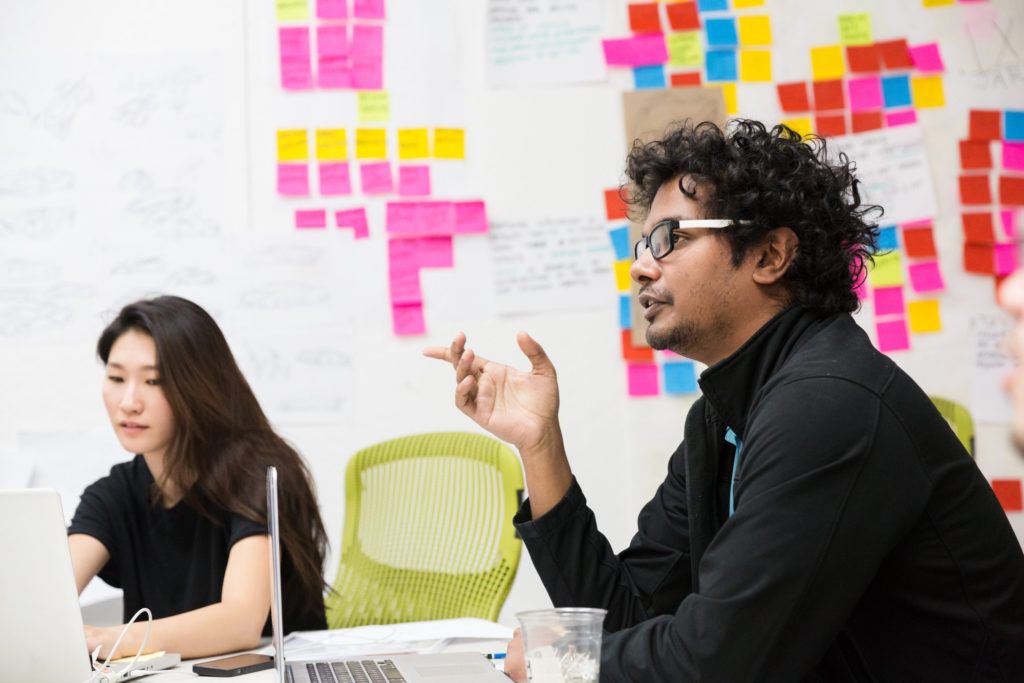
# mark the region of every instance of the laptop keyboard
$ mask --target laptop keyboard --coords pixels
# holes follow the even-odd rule
[[[310,680],[314,683],[403,683],[407,680],[400,673],[392,660],[374,661],[370,660],[328,663],[309,663],[305,665]]]

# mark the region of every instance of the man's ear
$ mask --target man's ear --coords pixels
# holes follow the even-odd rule
[[[756,283],[764,285],[776,284],[782,278],[797,256],[799,240],[794,231],[788,227],[780,227],[770,231],[762,242],[754,251],[757,258],[753,274],[753,278]]]

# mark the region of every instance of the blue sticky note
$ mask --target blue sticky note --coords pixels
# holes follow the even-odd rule
[[[1009,141],[1024,141],[1024,111],[1010,111],[1008,110],[1004,112],[1004,140]]]
[[[879,251],[890,251],[898,248],[898,240],[896,227],[892,226],[893,227],[883,227],[879,229],[878,248]]]
[[[909,77],[906,75],[897,75],[899,76],[882,77],[882,84],[884,103],[885,108],[908,106],[912,106],[912,101]]]
[[[707,76],[706,80],[710,82],[733,81],[737,81],[737,71],[736,50],[710,50],[706,52],[706,64]]]
[[[629,294],[624,294],[619,296],[619,305],[620,329],[631,329],[632,320],[630,304],[631,298]]]
[[[706,38],[708,46],[717,47],[729,47],[738,45],[738,36],[735,18],[709,18],[704,20],[706,32]]]
[[[644,89],[649,89],[666,88],[666,82],[664,70],[662,65],[646,66],[637,67],[633,68],[634,74],[635,87],[637,90]]]
[[[728,10],[728,0],[698,0],[698,12],[720,11],[724,11]]]
[[[629,243],[628,226],[623,226],[610,230],[609,232],[616,260],[624,260],[632,257],[631,251]]]
[[[687,394],[697,392],[698,388],[694,363],[688,360],[664,363],[663,368],[665,392],[669,394]]]

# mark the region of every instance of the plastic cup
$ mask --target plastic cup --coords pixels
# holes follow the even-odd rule
[[[607,610],[588,608],[555,608],[523,612],[515,614],[522,626],[522,635],[528,679],[533,683],[598,683],[599,673],[602,627]]]

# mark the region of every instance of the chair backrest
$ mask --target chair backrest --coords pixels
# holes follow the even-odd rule
[[[951,427],[970,455],[974,457],[975,452],[974,445],[974,426],[972,417],[968,409],[962,405],[951,400],[934,396],[929,396],[932,402]]]
[[[329,628],[461,617],[478,617],[495,621],[510,589],[520,559],[521,545],[511,521],[521,499],[524,482],[518,458],[508,446],[490,437],[477,434],[452,432],[415,435],[391,440],[361,450],[352,457],[346,469],[346,504],[340,564],[332,591],[325,600]]]

